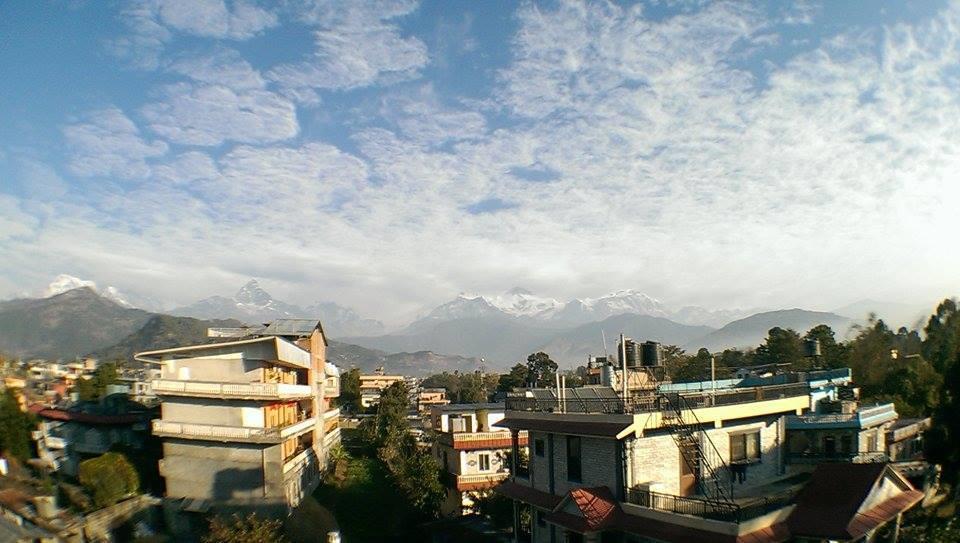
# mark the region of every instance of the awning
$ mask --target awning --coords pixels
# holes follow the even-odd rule
[[[562,500],[562,496],[559,496],[510,481],[506,481],[495,488],[495,492],[511,499],[517,500],[543,509],[553,510]]]

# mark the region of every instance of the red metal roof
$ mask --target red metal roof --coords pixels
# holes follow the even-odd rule
[[[48,408],[38,404],[34,404],[27,409],[32,413],[49,420],[69,421],[90,424],[101,424],[105,425],[120,424],[129,424],[144,421],[150,418],[148,413],[133,413],[113,415],[97,415],[87,413]]]

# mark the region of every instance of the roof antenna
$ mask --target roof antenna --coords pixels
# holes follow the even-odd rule
[[[605,333],[603,329],[601,329],[602,339],[603,343],[604,355],[605,359],[608,357],[607,346],[606,344]]]

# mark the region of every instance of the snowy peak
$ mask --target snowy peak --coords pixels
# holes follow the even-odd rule
[[[43,298],[49,298],[79,288],[89,288],[101,296],[110,300],[124,307],[129,308],[135,307],[127,297],[114,287],[110,285],[100,290],[94,281],[83,279],[67,274],[61,274],[56,276],[53,280],[44,290],[41,296]]]
[[[234,298],[238,303],[264,307],[270,305],[273,300],[270,294],[261,287],[256,279],[251,279],[235,294]]]
[[[336,337],[351,335],[370,335],[382,333],[385,328],[381,322],[360,317],[355,311],[332,302],[320,302],[305,308],[274,299],[259,283],[256,279],[251,279],[230,298],[222,296],[212,296],[201,300],[190,305],[173,310],[172,314],[205,319],[219,319],[232,318],[251,324],[264,323],[280,318],[320,318],[327,334]]]

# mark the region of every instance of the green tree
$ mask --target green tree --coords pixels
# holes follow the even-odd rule
[[[827,368],[835,368],[846,367],[848,363],[847,350],[844,345],[836,341],[835,334],[831,327],[825,324],[820,324],[810,329],[803,337],[803,341],[811,341],[815,340],[819,342],[821,354],[818,363]]]
[[[695,356],[691,357],[687,357],[676,367],[671,375],[674,380],[682,382],[687,381],[699,381],[708,380],[711,375],[711,353],[705,348],[700,348]]]
[[[202,543],[285,543],[286,539],[282,536],[282,524],[280,520],[264,519],[258,518],[256,514],[251,514],[246,517],[241,517],[235,514],[228,521],[218,516],[210,521],[208,534],[203,537]]]
[[[13,389],[5,389],[0,396],[0,452],[4,452],[22,460],[28,459],[31,455],[30,446],[30,433],[34,426],[33,418],[21,410],[17,394]]]
[[[933,416],[933,425],[927,435],[927,456],[929,460],[939,463],[943,466],[943,478],[948,482],[954,484],[960,483],[960,417],[956,416],[960,408],[960,312],[954,300],[946,300],[938,306],[935,314],[931,316],[925,329],[926,337],[921,348],[924,355],[943,377],[943,385],[940,391],[939,402]]]
[[[874,399],[885,392],[887,377],[898,365],[894,356],[894,334],[886,325],[883,320],[877,319],[875,315],[871,315],[866,325],[857,327],[858,332],[855,338],[849,342],[847,356],[849,365],[865,399]]]
[[[510,369],[509,373],[503,374],[499,376],[499,380],[497,387],[497,391],[509,391],[515,388],[522,388],[527,387],[530,380],[530,371],[528,367],[522,363],[518,363]]]
[[[794,369],[807,369],[811,363],[804,358],[801,340],[799,334],[791,329],[783,329],[779,327],[775,327],[769,330],[765,343],[758,347],[755,353],[756,364],[791,364]]]
[[[116,452],[109,452],[97,457],[82,461],[79,466],[79,481],[93,497],[94,503],[100,508],[110,506],[127,497],[137,493],[139,489],[139,478],[136,470],[124,455]]]
[[[527,366],[530,378],[534,387],[541,386],[549,386],[554,380],[558,365],[543,351],[530,354],[527,359]]]
[[[354,368],[341,375],[340,390],[340,395],[337,399],[338,405],[345,407],[354,412],[360,411],[360,369]]]
[[[96,401],[104,397],[106,393],[107,386],[115,384],[119,381],[119,376],[116,362],[108,362],[99,365],[91,378],[78,380],[75,385],[75,390],[79,395],[81,400],[88,401]]]

